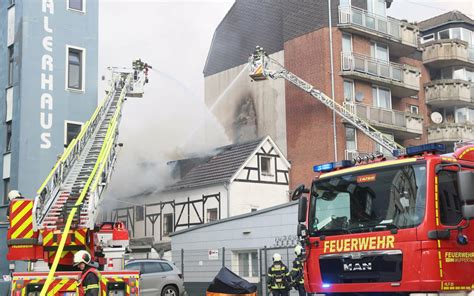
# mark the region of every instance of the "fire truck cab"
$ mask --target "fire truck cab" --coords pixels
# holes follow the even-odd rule
[[[293,199],[299,199],[298,232],[306,250],[305,275],[305,291],[319,295],[401,295],[405,296],[442,295],[474,295],[474,237],[474,226],[469,223],[474,217],[474,145],[469,145],[456,149],[454,153],[442,155],[444,146],[439,143],[406,148],[406,153],[393,160],[387,160],[382,157],[368,157],[357,162],[345,161],[314,166],[314,170],[318,175],[308,189],[302,184],[293,193]],[[309,193],[308,199],[304,194]]]

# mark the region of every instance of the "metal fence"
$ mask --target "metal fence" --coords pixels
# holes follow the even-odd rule
[[[271,248],[264,247],[257,249],[253,248],[245,249],[240,248],[238,249],[222,248],[214,249],[202,249],[190,250],[184,249],[172,251],[172,260],[181,271],[183,275],[186,289],[189,296],[200,296],[205,295],[205,291],[219,271],[224,266],[231,270],[248,281],[257,285],[258,295],[270,295],[267,286],[266,278],[268,269],[272,264],[272,258],[274,253],[279,253],[282,257],[282,261],[290,271],[295,257],[294,246],[271,247]],[[293,289],[289,295],[297,295],[297,291]]]

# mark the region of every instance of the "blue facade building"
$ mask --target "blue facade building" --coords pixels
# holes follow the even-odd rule
[[[8,192],[13,189],[17,189],[27,198],[34,198],[38,189],[54,165],[59,155],[63,153],[66,145],[79,133],[81,127],[93,113],[97,105],[98,67],[98,0],[1,0],[0,5],[0,150],[0,173],[2,177],[0,181],[0,234],[2,238],[6,237],[7,224],[5,214]],[[0,294],[5,296],[9,283],[3,281],[2,275],[8,274],[8,263],[5,259],[6,251],[5,239],[0,247]],[[17,264],[16,269],[20,271],[24,268],[23,264]]]
[[[0,2],[0,146],[3,154],[0,160],[2,179],[0,183],[1,203],[7,204],[6,196],[11,189],[18,189],[26,198],[34,198],[38,189],[58,158],[63,152],[66,146],[79,132],[82,124],[91,116],[97,104],[98,68],[98,0],[5,0]]]

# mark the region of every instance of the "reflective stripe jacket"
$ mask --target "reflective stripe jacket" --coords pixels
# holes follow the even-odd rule
[[[291,273],[290,273],[293,285],[304,285],[303,265],[303,264],[300,257],[296,257],[293,262],[293,267]]]
[[[94,267],[86,266],[86,267],[83,271],[80,280],[80,284],[79,289],[83,291],[84,295],[85,296],[99,296],[100,286],[100,275],[99,271],[95,268]]]
[[[267,285],[269,289],[274,290],[288,290],[290,289],[289,282],[289,275],[288,268],[281,262],[276,262],[268,269],[267,278]]]

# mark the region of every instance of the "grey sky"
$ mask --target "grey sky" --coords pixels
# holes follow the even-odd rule
[[[143,99],[131,99],[126,102],[121,128],[121,139],[124,143],[110,188],[109,194],[117,198],[121,198],[138,193],[149,188],[167,182],[165,161],[183,157],[190,151],[202,151],[228,143],[222,130],[203,105],[204,81],[202,72],[214,31],[234,2],[230,0],[201,1],[195,0],[154,1],[150,0],[134,0],[124,1],[107,0],[100,1],[99,58],[99,74],[103,75],[107,66],[129,66],[133,58],[140,57],[154,67]],[[394,17],[411,21],[420,21],[445,12],[456,9],[474,18],[474,0],[395,0],[387,13]],[[205,120],[207,126],[214,126],[212,141],[203,142],[200,128]],[[194,135],[189,135],[190,131],[197,131]]]
[[[406,19],[410,21],[421,21],[452,10],[458,10],[470,17],[474,18],[474,0],[394,0],[392,5],[388,12],[389,15],[399,19]]]

